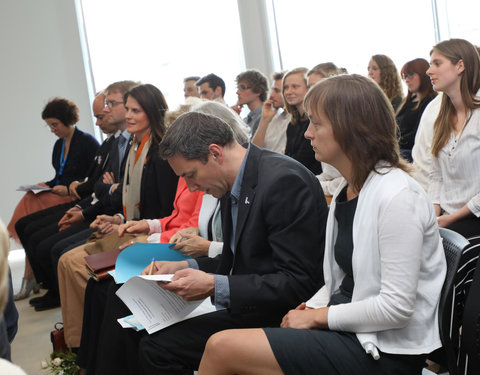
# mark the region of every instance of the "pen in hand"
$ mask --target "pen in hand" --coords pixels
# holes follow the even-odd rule
[[[148,275],[152,275],[154,264],[155,261],[153,256],[152,258],[149,271]]]

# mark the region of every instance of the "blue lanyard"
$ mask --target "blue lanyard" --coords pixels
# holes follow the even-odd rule
[[[59,177],[61,177],[63,175],[63,171],[68,157],[68,153],[64,160],[65,143],[65,139],[63,139],[61,152],[60,161],[60,168],[58,174]],[[60,178],[56,179],[56,185],[60,185]]]

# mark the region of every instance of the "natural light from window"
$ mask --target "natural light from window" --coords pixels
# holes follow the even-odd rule
[[[226,81],[226,102],[236,103],[235,84],[234,79],[244,68],[243,48],[236,0],[211,0],[207,2],[194,0],[166,1],[138,0],[134,1],[108,0],[82,0],[85,26],[89,47],[89,52],[96,90],[102,89],[112,82],[129,79],[154,84],[163,91],[171,110],[183,103],[183,78],[194,75],[201,76],[214,72]]]

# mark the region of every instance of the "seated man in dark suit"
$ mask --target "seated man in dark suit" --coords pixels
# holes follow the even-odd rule
[[[122,329],[115,319],[131,313],[110,289],[100,342],[96,374],[190,374],[198,367],[207,339],[214,333],[229,328],[279,326],[282,316],[308,298],[323,282],[322,265],[327,207],[323,193],[315,176],[299,163],[289,158],[251,145],[247,150],[235,141],[230,127],[219,118],[194,112],[190,112],[179,117],[168,130],[160,146],[161,155],[166,158],[177,175],[184,177],[191,191],[201,190],[221,199],[221,212],[224,240],[223,253],[215,258],[205,257],[183,262],[155,262],[155,273],[175,273],[173,281],[165,287],[189,301],[211,297],[218,311],[184,321],[150,335]],[[142,221],[121,226],[118,232],[148,232],[148,223]]]

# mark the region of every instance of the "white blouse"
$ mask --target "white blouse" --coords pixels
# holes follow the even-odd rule
[[[475,109],[472,113],[471,117],[463,131],[456,136],[452,133],[447,143],[440,151],[438,157],[432,157],[432,168],[430,174],[430,181],[428,193],[433,203],[439,204],[446,214],[452,214],[466,205],[469,209],[476,217],[480,217],[480,109]]]

